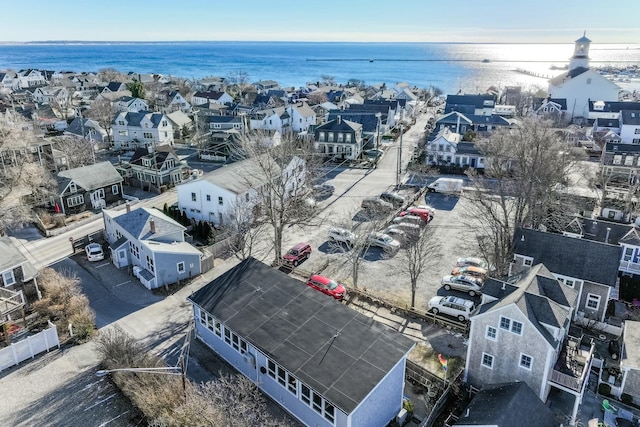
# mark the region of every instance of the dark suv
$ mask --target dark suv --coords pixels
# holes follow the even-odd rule
[[[298,243],[291,248],[287,252],[283,257],[284,264],[294,265],[292,266],[296,267],[303,261],[307,259],[310,255],[312,251],[311,246],[307,243]]]
[[[405,201],[404,197],[396,193],[390,192],[383,192],[380,196],[381,199],[385,201],[390,203],[396,208],[400,207],[404,205]]]

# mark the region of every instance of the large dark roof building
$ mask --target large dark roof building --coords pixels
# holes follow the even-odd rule
[[[353,425],[384,426],[401,410],[405,357],[414,345],[413,341],[383,324],[351,309],[262,262],[248,258],[189,297],[193,304],[198,337],[249,378],[293,415],[308,425]],[[249,358],[252,363],[244,363]]]

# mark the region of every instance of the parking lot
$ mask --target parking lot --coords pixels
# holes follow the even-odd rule
[[[324,218],[321,226],[313,229],[305,229],[295,226],[288,230],[285,248],[300,241],[308,241],[314,249],[311,257],[300,266],[301,270],[319,272],[351,286],[352,269],[348,250],[341,252],[327,240],[328,229],[333,226],[344,226],[349,223],[355,224],[356,233],[360,212],[360,203],[365,197],[374,196],[387,189],[366,183],[364,173],[360,180],[352,176],[359,171],[347,170],[327,180],[336,188],[333,196],[321,202],[325,208],[323,212]],[[453,295],[469,298],[466,293],[441,289],[440,279],[444,276],[450,274],[458,257],[478,255],[476,247],[475,235],[469,225],[469,204],[463,197],[434,193],[427,193],[414,202],[417,204],[427,204],[436,209],[433,220],[426,226],[432,234],[434,249],[426,270],[419,281],[416,294],[416,309],[426,310],[429,299],[435,295]],[[363,256],[359,267],[358,287],[405,305],[410,303],[410,280],[403,254],[404,248],[394,254],[387,254],[378,248],[370,248]],[[414,197],[415,190],[402,190],[402,194],[408,197]]]

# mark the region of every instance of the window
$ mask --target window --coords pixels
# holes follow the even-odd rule
[[[81,205],[84,203],[84,196],[82,195],[78,195],[67,198],[67,205],[70,207]]]
[[[153,134],[150,132],[143,132],[143,137],[146,139],[151,139],[153,138]]]
[[[524,354],[521,353],[520,361],[519,363],[520,367],[522,367],[528,370],[531,370],[532,364],[532,357],[528,355]]]
[[[634,131],[634,134],[640,134],[640,128],[636,128]]]
[[[494,358],[492,355],[485,353],[483,353],[482,356],[482,366],[492,369],[493,367]]]
[[[126,130],[119,130],[118,133],[118,135],[122,137],[126,137],[128,133],[127,132]]]
[[[509,330],[510,328],[510,319],[500,316],[500,328],[502,329]]]
[[[346,133],[348,134],[345,134],[345,141],[348,143],[352,142],[351,141],[351,137],[352,137],[350,133]]]
[[[162,126],[164,127],[168,126],[168,122],[165,120],[162,121]]]
[[[586,307],[594,310],[598,310],[601,296],[589,293],[587,297]]]
[[[112,185],[112,194],[117,195],[115,194],[119,194],[119,186],[117,185]]]
[[[75,193],[77,191],[77,187],[75,183],[73,182],[72,181],[69,185],[69,192],[71,193]]]
[[[131,254],[137,258],[138,259],[140,259],[139,250],[139,248],[131,242],[129,242],[130,250]]]
[[[220,196],[218,198],[218,203],[219,205],[223,205],[223,198],[224,197]]]
[[[497,329],[494,327],[488,325],[486,331],[486,336],[487,338],[495,341],[497,338]]]
[[[323,132],[319,132],[319,141],[324,141],[325,139],[325,133]]]
[[[211,195],[208,195],[207,193],[206,197],[206,201],[210,202],[211,200]]]
[[[125,122],[123,120],[119,120],[118,123],[118,125],[123,126],[125,126]]]
[[[634,162],[634,157],[630,155],[626,155],[628,156],[625,156],[625,166],[632,166]]]
[[[4,281],[4,286],[8,286],[12,285],[16,283],[15,278],[13,274],[13,270],[11,270],[2,273],[3,283]]]
[[[269,360],[268,359],[267,371],[269,376],[273,378],[274,380],[276,377],[276,365],[273,361]]]
[[[613,162],[614,165],[621,165],[622,163],[622,155],[614,155]]]
[[[185,271],[185,264],[184,262],[181,262],[177,263],[177,269],[178,273],[184,273]]]
[[[191,200],[195,202],[196,200],[196,194],[197,193],[193,192],[191,194]]]
[[[625,261],[629,261],[632,259],[633,253],[633,249],[629,247],[626,247],[624,252],[623,259]]]
[[[101,188],[97,190],[97,196],[100,198],[104,198],[105,196],[105,192],[103,188]]]
[[[586,83],[586,84],[590,85],[588,84],[591,84],[592,80],[591,78],[587,78]]]
[[[328,140],[329,142],[333,142],[334,140],[334,134],[333,132],[329,132],[328,135]]]
[[[522,335],[522,331],[523,325],[522,323],[514,320],[513,322],[512,320],[511,331],[511,332],[516,334],[518,335]]]
[[[146,258],[146,265],[148,270],[153,273],[155,272],[154,263],[154,259],[147,255]]]
[[[237,351],[242,354],[246,354],[248,349],[247,342],[234,333],[226,327],[224,329],[224,338],[225,342],[231,346]]]
[[[532,266],[533,262],[533,258],[527,257],[523,257],[523,266],[530,267]]]

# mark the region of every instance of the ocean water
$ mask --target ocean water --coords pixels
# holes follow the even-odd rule
[[[300,42],[237,42],[75,43],[46,43],[16,44],[0,44],[0,69],[13,69],[36,68],[60,71],[97,71],[104,68],[114,68],[122,72],[153,73],[190,78],[199,78],[212,75],[226,76],[235,71],[247,72],[251,81],[266,79],[276,80],[283,86],[297,87],[320,80],[322,75],[332,75],[338,83],[345,83],[350,79],[357,79],[369,84],[406,82],[421,87],[435,86],[447,93],[463,92],[472,93],[483,91],[492,86],[499,88],[511,85],[520,85],[527,89],[546,88],[546,79],[561,72],[549,67],[566,65],[573,51],[573,44],[476,44],[454,43],[322,43]],[[592,67],[640,65],[640,44],[592,44],[590,54]],[[530,71],[538,76],[521,73],[518,69]]]

